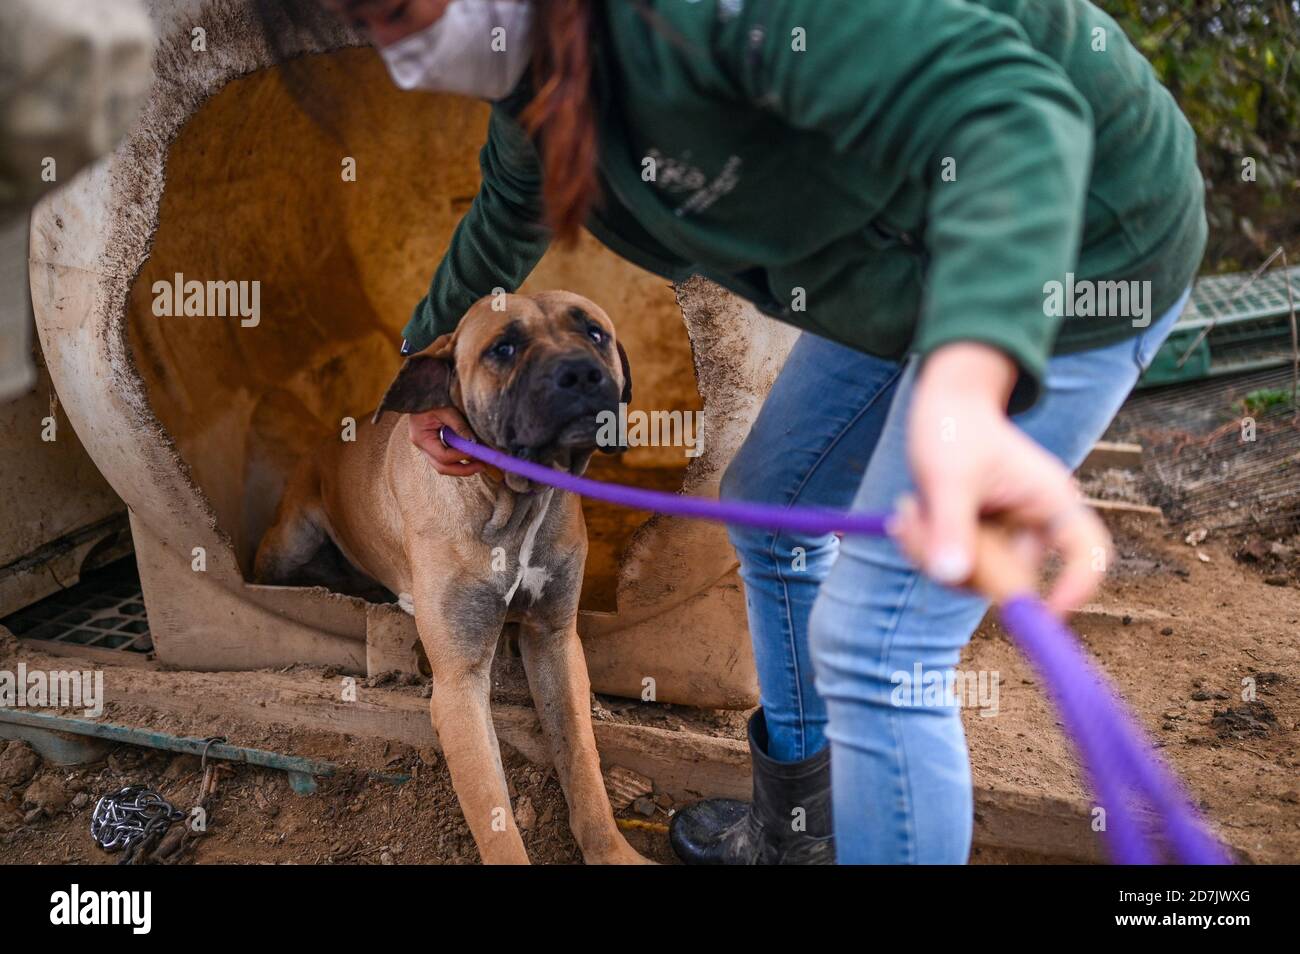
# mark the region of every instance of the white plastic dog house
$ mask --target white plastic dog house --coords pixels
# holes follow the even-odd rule
[[[161,661],[186,669],[251,669],[303,662],[371,673],[416,666],[414,622],[399,610],[315,589],[258,586],[247,582],[253,554],[293,460],[315,441],[372,408],[397,366],[398,332],[424,289],[456,223],[476,193],[487,109],[462,99],[396,91],[375,54],[342,31],[327,42],[301,37],[291,82],[322,106],[310,117],[275,66],[243,1],[157,0],[150,5],[160,36],[151,98],[124,146],[91,174],[46,200],[32,220],[31,281],[40,341],[66,414],[100,470],[127,504],[155,643]],[[588,508],[591,547],[581,626],[596,690],[639,697],[649,677],[660,701],[740,708],[756,703],[756,686],[735,559],[721,527]],[[632,362],[637,408],[702,411],[703,453],[690,459],[678,449],[644,449],[600,462],[594,475],[710,496],[793,340],[792,334],[703,280],[675,290],[586,240],[575,251],[550,253],[525,288],[570,288],[599,302],[616,321]],[[156,282],[234,282],[258,293],[258,319],[157,314]]]

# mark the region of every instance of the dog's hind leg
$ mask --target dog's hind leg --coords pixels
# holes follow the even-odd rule
[[[327,533],[308,511],[296,509],[289,513],[278,516],[276,522],[267,533],[259,546],[254,565],[254,581],[261,584],[281,585],[301,582],[304,570],[326,541]]]
[[[325,542],[327,536],[317,490],[318,485],[314,468],[302,467],[294,474],[286,487],[277,509],[274,522],[261,541],[254,562],[254,581],[264,584],[283,584],[294,582]]]

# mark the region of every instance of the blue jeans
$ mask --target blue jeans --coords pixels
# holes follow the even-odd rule
[[[841,863],[962,863],[968,855],[972,823],[971,779],[959,708],[952,699],[925,705],[895,705],[897,673],[949,673],[987,608],[985,599],[935,583],[919,573],[887,538],[808,537],[737,527],[729,531],[739,556],[771,757],[781,761],[803,760],[831,743],[836,852]],[[795,345],[748,436],[722,479],[722,495],[731,499],[884,511],[913,486],[906,462],[905,425],[916,368],[868,356],[806,333]],[[1132,340],[1050,359],[1039,403],[1012,419],[1022,430],[1073,470],[1100,436],[1176,322],[1188,295]]]

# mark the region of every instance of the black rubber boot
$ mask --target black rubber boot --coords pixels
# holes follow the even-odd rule
[[[669,839],[677,856],[686,864],[713,865],[770,864],[833,864],[835,860],[832,829],[829,746],[810,758],[796,763],[780,763],[766,755],[767,729],[761,708],[750,718],[748,735],[753,771],[753,804],[729,799],[707,799],[688,806],[672,816]]]

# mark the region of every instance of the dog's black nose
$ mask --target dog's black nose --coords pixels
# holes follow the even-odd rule
[[[607,382],[607,372],[600,363],[588,357],[575,357],[561,360],[552,369],[551,380],[556,390],[576,395],[592,395],[601,390]]]

